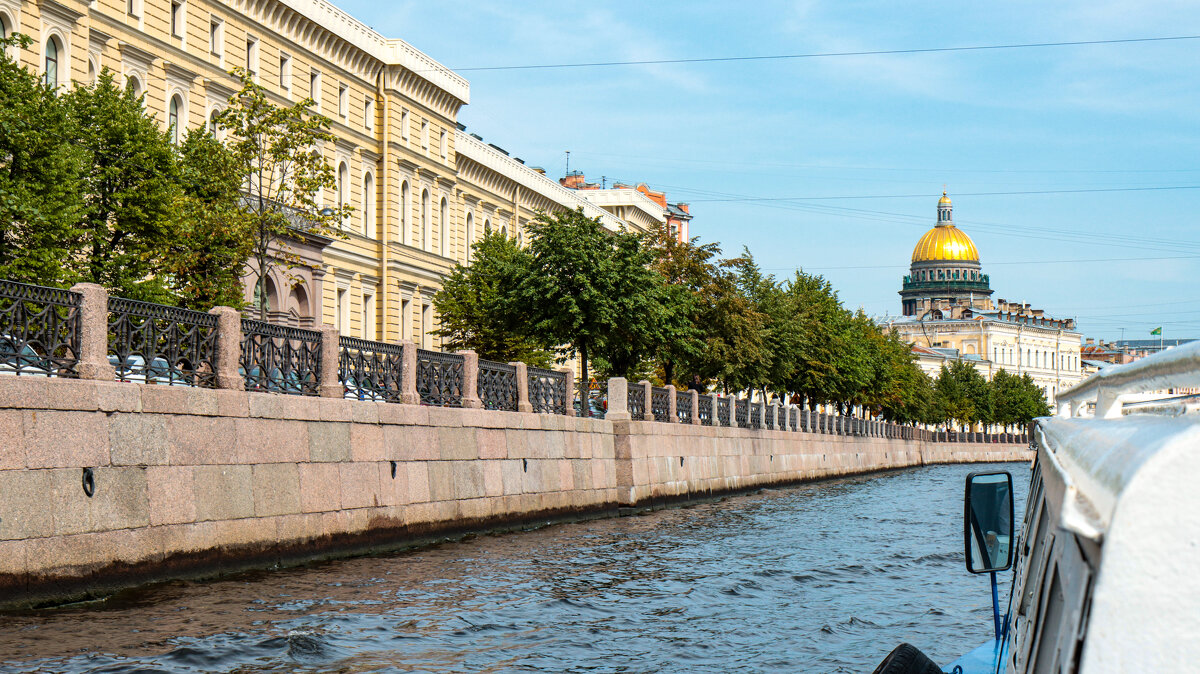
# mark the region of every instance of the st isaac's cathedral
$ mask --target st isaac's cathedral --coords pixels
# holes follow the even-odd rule
[[[1054,319],[1029,305],[998,299],[993,302],[989,276],[983,272],[980,253],[972,239],[954,224],[951,200],[944,191],[938,202],[936,224],[919,239],[912,254],[909,274],[903,278],[901,295],[902,317],[886,317],[880,322],[913,345],[920,367],[935,377],[943,365],[958,359],[973,365],[989,380],[1000,368],[1017,375],[1028,373],[1045,390],[1048,402],[1053,403],[1055,393],[1082,380],[1080,361],[1081,338],[1072,319]]]

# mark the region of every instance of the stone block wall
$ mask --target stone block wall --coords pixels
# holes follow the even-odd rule
[[[619,508],[704,496],[761,486],[940,461],[1027,459],[1024,448],[957,443],[940,448],[920,442],[644,422],[600,420],[524,412],[506,412],[110,382],[0,375],[0,606],[34,605],[92,596],[149,581],[284,564],[394,548],[454,533],[550,521],[557,518],[613,513]],[[89,497],[83,487],[84,470],[89,468],[95,488]]]

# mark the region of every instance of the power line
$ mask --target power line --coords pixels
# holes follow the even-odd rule
[[[921,48],[835,52],[818,52],[794,54],[642,60],[513,65],[503,66],[484,66],[457,68],[457,72],[578,68],[647,65],[783,60],[865,56],[1003,50],[1139,43],[1175,41],[1200,39],[1200,35],[1184,35],[1141,38],[1049,42]]]
[[[1120,192],[1186,190],[1200,189],[1200,185],[1178,185],[1170,186],[1124,187],[1045,190],[978,192],[964,192],[956,193],[956,197],[967,196],[1004,196]],[[693,199],[692,202],[779,202],[866,199],[929,198],[929,193],[912,194],[864,195],[816,196],[790,197],[749,197],[709,198]]]
[[[1137,257],[1114,258],[1068,259],[988,262],[987,265],[1032,265],[1088,263],[1107,262],[1144,261],[1183,259],[1200,259],[1200,255]],[[807,267],[803,266],[787,267],[763,267],[763,271],[787,271],[804,269],[811,270],[849,270],[906,268],[910,265],[896,264],[888,265],[863,265],[824,267]]]

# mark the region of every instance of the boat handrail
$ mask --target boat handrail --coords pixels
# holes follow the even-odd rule
[[[1079,416],[1086,407],[1086,403],[1095,400],[1095,418],[1115,418],[1121,415],[1121,395],[1185,387],[1200,387],[1200,340],[1159,352],[1130,363],[1105,368],[1073,387],[1057,394],[1058,416],[1064,417]]]

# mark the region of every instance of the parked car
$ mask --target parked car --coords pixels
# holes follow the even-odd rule
[[[143,356],[132,354],[126,357],[123,365],[119,356],[109,354],[108,359],[109,363],[115,368],[118,381],[151,384],[193,386],[193,382],[180,368],[171,366],[166,359],[159,357],[153,358],[148,366]]]
[[[38,376],[47,377],[51,375],[54,369],[49,360],[40,355],[27,343],[22,343],[10,335],[0,335],[0,353],[6,354],[0,357],[0,374],[8,374],[26,376]]]
[[[386,401],[386,397],[380,392],[378,384],[368,381],[364,381],[361,385],[351,376],[343,376],[344,399],[348,399],[381,402]]]

